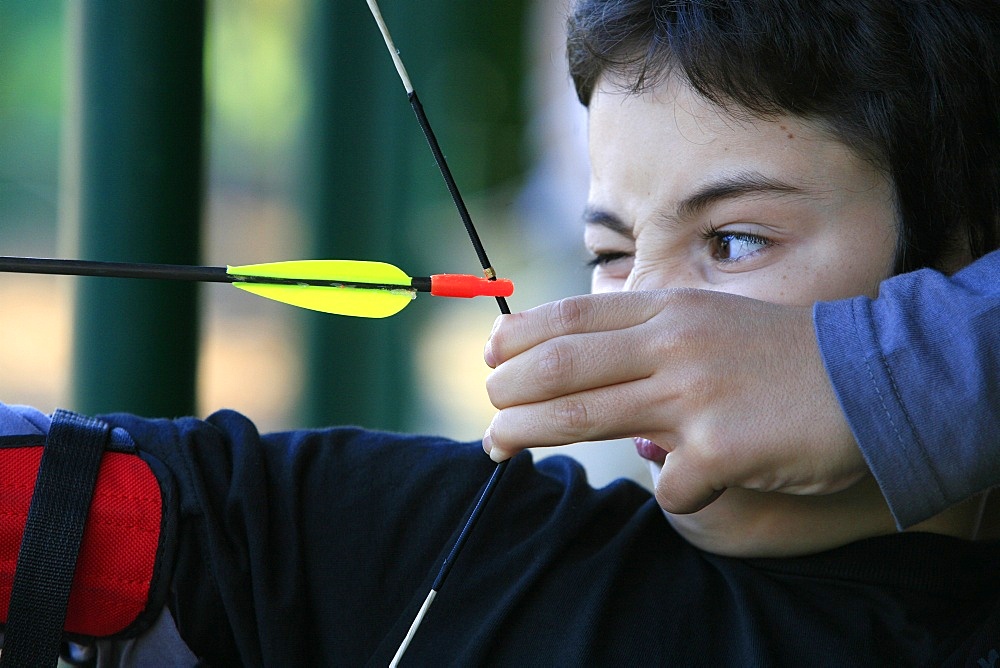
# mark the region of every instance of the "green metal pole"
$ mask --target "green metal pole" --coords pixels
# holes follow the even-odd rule
[[[405,267],[406,220],[398,215],[400,196],[394,186],[397,162],[384,145],[404,117],[406,97],[394,113],[386,103],[391,84],[389,62],[366,4],[355,0],[313,0],[307,59],[307,74],[311,95],[303,136],[302,202],[313,256],[331,258],[383,260]],[[302,315],[306,318],[307,360],[301,421],[306,425],[355,424],[373,428],[397,429],[402,426],[409,401],[409,345],[407,334],[419,317],[409,309],[386,320],[364,320],[310,313]]]
[[[75,68],[66,160],[64,221],[77,238],[79,256],[87,259],[194,264],[198,262],[203,169],[202,162],[203,53],[205,8],[203,0],[78,0],[69,4]],[[75,305],[74,358],[71,393],[74,408],[89,413],[123,410],[149,415],[181,415],[194,411],[198,324],[196,287],[136,280],[79,279]]]
[[[324,256],[389,260],[414,272],[462,271],[475,274],[480,267],[421,133],[372,17],[361,0],[313,0],[313,41],[309,57],[313,100],[306,126],[306,217],[315,245],[313,251]],[[523,121],[519,100],[526,0],[481,3],[462,0],[425,0],[402,3],[381,2],[384,15],[464,196],[513,181],[521,170],[523,153],[518,145]],[[305,416],[307,424],[349,423],[392,429],[407,429],[414,419],[413,353],[419,328],[434,309],[426,303],[379,323],[310,317]]]

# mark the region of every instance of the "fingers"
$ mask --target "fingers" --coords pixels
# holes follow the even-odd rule
[[[498,462],[527,447],[549,446],[638,435],[649,439],[669,452],[657,483],[656,498],[669,513],[684,514],[702,509],[729,488],[798,494],[819,494],[840,491],[868,471],[834,396],[817,350],[810,307],[780,306],[729,294],[679,289],[606,294],[571,298],[498,320],[484,353],[494,371],[486,382],[491,401],[499,409],[484,437],[484,448]]]
[[[632,326],[653,317],[662,307],[644,292],[576,296],[545,304],[521,313],[502,316],[497,319],[484,351],[486,362],[492,368],[546,341],[562,336],[587,332],[604,332]]]
[[[724,492],[726,487],[714,481],[711,470],[701,466],[691,457],[686,457],[686,450],[673,450],[666,458],[656,483],[655,496],[658,503],[663,509],[672,514],[687,514],[699,511],[714,501]]]
[[[571,396],[581,392],[648,378],[651,373],[649,356],[641,353],[647,342],[635,328],[610,332],[567,335],[543,342],[500,365],[487,377],[486,386],[489,397],[495,407],[502,409],[518,404],[531,404],[565,396],[565,403],[570,406],[578,399]]]
[[[675,295],[673,291],[599,294],[570,298],[498,320],[485,350],[485,359],[495,369],[486,382],[491,401],[499,410],[484,438],[484,448],[499,460],[526,447],[557,445],[590,440],[600,440],[642,433],[654,413],[660,421],[669,420],[662,405],[654,411],[654,402],[663,402],[663,390],[648,382],[666,360],[651,349],[663,343],[650,324],[667,309]]]
[[[500,410],[494,417],[483,439],[483,447],[495,461],[501,461],[528,447],[564,445],[571,443],[619,438],[642,432],[656,413],[651,409],[646,384],[641,381],[614,385],[557,397],[551,400],[527,404],[521,404]]]

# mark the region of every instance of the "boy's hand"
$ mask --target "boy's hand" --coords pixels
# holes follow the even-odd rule
[[[484,447],[497,462],[525,448],[631,436],[644,437],[668,453],[655,490],[660,506],[673,513],[693,512],[705,506],[728,487],[802,494],[823,494],[842,490],[862,478],[868,471],[829,383],[815,341],[810,308],[776,305],[729,294],[698,290],[658,290],[573,297],[498,319],[485,349],[485,360],[494,370],[486,384],[492,403],[499,409],[484,437]]]

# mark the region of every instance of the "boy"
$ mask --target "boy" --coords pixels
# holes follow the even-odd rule
[[[998,124],[995,82],[998,10],[902,2],[621,2],[581,1],[575,11],[569,38],[572,70],[590,115],[592,177],[584,240],[594,255],[594,291],[647,291],[665,287],[709,288],[786,304],[868,293],[892,272],[926,265],[952,271],[996,245]],[[1000,645],[998,544],[974,542],[979,498],[929,520],[915,531],[899,535],[877,489],[866,479],[832,496],[803,499],[730,490],[702,512],[667,518],[650,494],[625,481],[593,491],[572,461],[515,458],[407,652],[403,664],[498,665],[935,665],[985,662]],[[164,467],[177,486],[178,528],[169,537],[177,556],[165,575],[168,615],[133,647],[164,638],[212,665],[385,665],[396,651],[469,505],[493,468],[478,445],[343,429],[260,436],[242,416],[221,412],[205,420],[154,421],[120,415],[103,418]],[[493,341],[491,394],[499,405],[519,379],[504,371],[501,339]],[[45,431],[47,418],[25,409],[5,411],[7,431]],[[653,429],[636,435],[640,453],[659,466],[671,445]],[[625,378],[649,351],[638,340],[620,353]],[[627,387],[637,416],[645,409],[641,382]],[[938,172],[945,156],[956,162],[955,172]],[[977,141],[952,142],[974,128]],[[552,359],[533,368],[544,379]]]
[[[997,202],[996,158],[987,152],[988,141],[960,143],[966,127],[977,127],[979,138],[997,138],[995,90],[980,86],[981,99],[964,99],[966,82],[951,71],[960,66],[934,29],[938,22],[955,21],[953,28],[975,31],[978,17],[944,6],[903,4],[892,10],[790,3],[722,5],[713,11],[671,3],[580,2],[570,38],[570,60],[580,99],[590,110],[592,174],[590,201],[585,216],[587,245],[595,257],[593,292],[684,287],[719,290],[779,303],[804,305],[863,294],[875,297],[879,282],[894,273],[928,266],[951,273],[997,245]],[[648,437],[639,439],[639,453],[661,466],[676,434],[655,430],[661,407],[657,402],[656,324],[651,315],[644,332],[625,333],[634,343],[601,341],[609,355],[619,352],[618,376],[597,387],[580,372],[571,379],[544,356],[572,363],[575,350],[542,345],[513,364],[501,365],[490,380],[492,400],[503,409],[486,436],[488,452],[511,430],[529,434],[545,400],[585,404],[570,392],[600,396],[593,404],[625,408]],[[726,554],[775,555],[817,550],[894,529],[871,479],[826,500],[733,491],[700,514],[671,517],[677,527],[698,524],[698,545]],[[486,352],[493,367],[529,347],[522,340],[524,325],[500,323]],[[978,521],[982,497],[944,513],[969,531]],[[921,35],[921,53],[892,67],[911,35]],[[905,78],[923,70],[936,77],[939,110],[934,110],[928,83]],[[824,56],[832,38],[843,40],[835,59]],[[996,61],[992,47],[983,43],[982,62]],[[813,32],[813,11],[830,23]],[[854,31],[878,34],[879,40],[864,43]],[[649,32],[657,19],[666,27],[650,39]],[[780,57],[781,67],[758,66]],[[940,175],[948,161],[959,167]],[[734,428],[747,416],[733,416]]]

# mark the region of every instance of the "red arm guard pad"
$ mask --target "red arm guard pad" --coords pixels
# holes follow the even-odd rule
[[[134,453],[106,451],[102,458],[92,502],[86,522],[69,599],[65,627],[67,635],[87,638],[128,637],[138,634],[154,620],[164,605],[166,585],[158,582],[165,578],[166,543],[169,491],[160,485],[151,463]],[[0,620],[7,621],[14,572],[43,448],[40,444],[17,447],[0,447]]]

